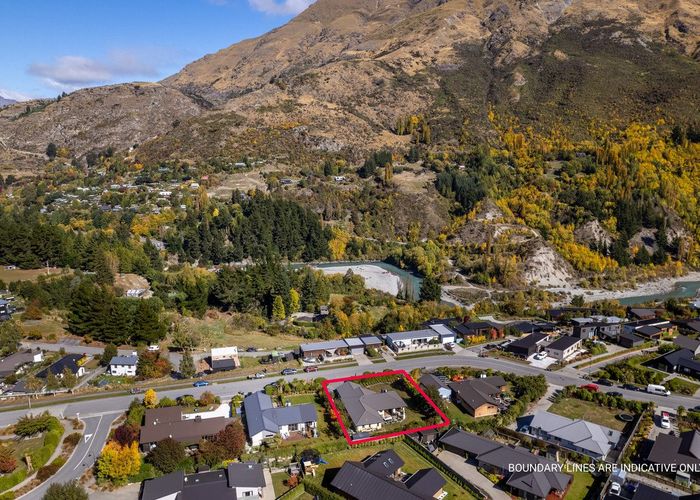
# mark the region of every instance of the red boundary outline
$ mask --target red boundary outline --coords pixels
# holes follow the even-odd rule
[[[408,373],[404,370],[388,371],[359,375],[322,381],[322,386],[331,406],[333,413],[339,424],[346,440],[349,445],[354,445],[367,442],[376,441],[427,430],[442,428],[450,425],[450,420],[444,412],[440,410],[434,402]],[[433,425],[413,428],[391,433],[354,440],[350,437],[349,432],[330,392],[328,388],[329,384],[338,383],[369,378],[376,378],[392,375],[402,375],[414,387],[436,412],[441,418],[443,422]]]

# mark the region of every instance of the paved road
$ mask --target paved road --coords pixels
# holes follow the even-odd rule
[[[504,359],[488,358],[481,358],[471,351],[466,350],[457,355],[447,356],[434,356],[387,362],[375,368],[365,367],[372,371],[403,369],[409,371],[415,368],[433,369],[443,366],[465,366],[506,371],[521,375],[544,375],[550,384],[562,386],[588,383],[578,375],[559,372],[547,372],[532,366]],[[158,392],[160,397],[167,396],[173,398],[185,394],[191,394],[196,397],[208,390],[222,397],[230,397],[239,392],[245,393],[262,389],[266,385],[281,378],[291,380],[296,378],[310,380],[318,377],[331,378],[355,375],[365,372],[364,367],[353,366],[328,370],[318,373],[307,373],[301,372],[291,376],[284,377],[274,375],[263,379],[214,384],[201,388],[182,388]],[[61,404],[54,406],[37,409],[33,413],[40,413],[47,410],[55,414],[71,417],[79,413],[83,416],[101,415],[124,411],[135,397],[129,395]],[[627,398],[642,401],[652,401],[661,406],[676,408],[681,405],[687,408],[698,405],[696,398],[674,395],[667,397],[640,392],[624,390],[618,387],[601,387],[602,391],[619,391]],[[14,422],[19,416],[27,414],[27,409],[0,412],[0,425],[4,426]]]
[[[65,483],[81,477],[85,471],[93,466],[95,459],[99,454],[107,439],[111,425],[120,413],[113,413],[104,415],[82,418],[85,425],[83,438],[77,446],[69,460],[55,475],[35,489],[20,498],[31,500],[42,498],[49,486],[54,483]]]

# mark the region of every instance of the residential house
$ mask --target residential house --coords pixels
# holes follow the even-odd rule
[[[584,323],[573,324],[573,336],[586,340],[596,338],[601,338],[616,339],[622,330],[622,324],[618,322],[596,321],[592,320]]]
[[[592,314],[593,310],[588,307],[582,307],[566,306],[568,307],[552,308],[547,310],[547,317],[552,320],[558,322],[564,322],[573,317],[580,316],[584,316]]]
[[[700,355],[700,339],[696,339],[683,335],[678,335],[674,340],[675,345],[682,349],[687,349],[691,351],[696,356]]]
[[[429,327],[429,329],[401,332],[391,333],[386,335],[386,339],[387,345],[397,353],[408,352],[419,350],[439,348],[442,347],[443,342],[441,342],[439,333]]]
[[[351,337],[343,339],[345,342],[349,350],[350,354],[354,355],[357,354],[363,354],[365,350],[365,345],[359,337]]]
[[[554,323],[542,321],[518,321],[507,324],[507,331],[516,332],[519,334],[546,333],[550,333],[557,330],[557,325]]]
[[[371,348],[378,350],[380,349],[383,343],[382,340],[375,336],[372,335],[368,336],[363,336],[359,338],[363,343],[365,347],[365,351]]]
[[[16,352],[0,359],[0,378],[4,378],[12,374],[16,374],[26,366],[43,361],[43,352],[38,348],[35,350],[25,350]]]
[[[545,349],[548,355],[549,356],[560,361],[563,361],[570,358],[581,349],[583,340],[573,336],[563,335],[558,338],[546,346]]]
[[[689,319],[673,320],[672,322],[678,329],[682,333],[686,335],[690,335],[695,336],[700,334],[700,318],[696,318],[694,319]]]
[[[381,499],[404,500],[431,500],[444,498],[447,494],[443,489],[446,483],[445,479],[433,468],[421,469],[412,474],[404,474],[401,470],[405,462],[392,450],[385,450],[366,458],[360,462],[356,461],[346,461],[331,481],[331,487],[342,494],[346,498],[354,500],[372,500]]]
[[[696,430],[691,430],[681,433],[677,436],[662,433],[658,435],[649,452],[647,457],[647,461],[653,464],[671,464],[677,466],[683,465],[690,469],[695,469],[694,473],[690,474],[686,472],[679,472],[675,475],[675,479],[686,483],[690,481],[698,482],[700,479],[700,469],[700,431]]]
[[[482,321],[479,320],[475,321],[468,321],[455,325],[453,328],[455,332],[465,339],[469,337],[485,337],[488,339],[492,339],[499,338],[504,336],[504,326],[505,325],[486,320]]]
[[[344,340],[331,340],[331,341],[303,344],[300,347],[300,353],[303,358],[309,358],[325,360],[330,359],[338,359],[351,356],[350,350],[347,344]]]
[[[0,299],[0,321],[3,321],[11,319],[12,315],[15,311],[15,307],[12,305],[11,301],[4,299]]]
[[[493,376],[491,377],[470,379],[457,382],[453,382],[449,384],[454,402],[470,415],[476,418],[495,415],[507,406],[500,399],[501,394],[507,389],[507,382],[500,376]]]
[[[627,311],[627,315],[629,319],[636,320],[649,320],[656,319],[660,311],[655,309],[647,308],[636,308],[630,307]]]
[[[648,362],[648,365],[660,370],[670,373],[677,373],[697,378],[700,378],[700,361],[696,360],[694,352],[689,349],[677,349],[677,350],[667,353]]]
[[[633,333],[622,331],[618,337],[618,344],[623,347],[628,348],[634,348],[639,346],[643,344],[646,340],[645,338]]]
[[[176,471],[157,478],[144,481],[139,500],[192,500],[209,499],[232,500],[244,500],[263,499],[265,486],[267,486],[262,465],[258,463],[230,463],[224,470],[209,470],[186,475],[183,471]]]
[[[700,495],[696,494],[680,495],[680,496],[674,493],[655,488],[643,483],[638,483],[630,500],[700,500]]]
[[[504,488],[517,498],[538,499],[561,499],[565,497],[573,479],[571,475],[557,471],[557,464],[524,448],[505,445],[453,427],[437,440],[440,446],[446,450],[466,458],[469,463],[503,477],[505,481]],[[529,466],[530,470],[526,472],[511,472],[510,465],[521,464]]]
[[[518,431],[556,445],[587,455],[595,459],[605,460],[611,450],[616,447],[622,436],[621,432],[580,419],[572,419],[541,410],[533,415],[520,418],[518,422]]]
[[[658,339],[666,334],[673,333],[677,328],[669,321],[661,319],[646,319],[627,323],[623,325],[623,331],[636,334],[647,339]]]
[[[335,389],[336,396],[341,400],[354,429],[358,432],[366,432],[379,429],[385,424],[405,420],[405,413],[406,403],[395,391],[375,392],[360,385],[352,382],[344,382]]]
[[[170,438],[182,443],[186,446],[196,446],[203,439],[210,439],[236,420],[234,419],[220,416],[209,418],[199,415],[193,419],[183,419],[183,407],[175,406],[162,408],[146,409],[144,423],[140,430],[139,444],[143,451],[148,451],[156,446],[163,439]]]
[[[274,406],[271,397],[261,391],[250,394],[244,398],[243,407],[248,436],[253,446],[259,446],[267,439],[279,434],[283,440],[295,435],[306,435],[310,437],[317,437],[317,413],[315,405],[309,403],[305,404],[282,406]]]
[[[138,355],[129,355],[127,356],[115,356],[110,360],[109,367],[110,374],[113,376],[123,376],[132,377],[136,376],[136,371],[138,360]]]
[[[448,399],[451,397],[452,391],[448,386],[448,381],[446,377],[441,376],[430,373],[426,373],[420,377],[419,382],[425,389],[434,388],[438,393],[442,399]]]
[[[527,358],[540,350],[541,345],[549,339],[549,335],[545,333],[532,333],[532,334],[519,338],[506,347],[506,351],[519,356]]]
[[[68,370],[76,376],[81,378],[85,373],[85,369],[83,365],[86,359],[85,355],[81,354],[67,354],[48,367],[36,374],[37,378],[46,378],[50,372],[57,377],[61,378],[66,370]]]
[[[238,350],[237,346],[230,346],[232,347],[214,348],[211,349],[209,366],[210,365],[212,371],[216,372],[232,370],[241,366],[238,354]]]

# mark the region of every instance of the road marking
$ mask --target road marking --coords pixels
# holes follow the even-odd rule
[[[88,445],[83,456],[73,469],[75,470],[82,465],[87,455],[90,450],[91,445]],[[103,417],[101,416],[100,416],[97,424],[95,430],[96,433],[99,429],[100,424]],[[85,443],[86,443],[92,439],[93,435],[94,434],[90,434],[89,437],[86,435]]]

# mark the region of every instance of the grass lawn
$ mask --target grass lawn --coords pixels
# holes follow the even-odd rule
[[[316,398],[315,394],[302,394],[298,395],[283,396],[283,399],[290,402],[295,405],[297,404],[314,403],[316,402]]]
[[[458,407],[453,403],[445,400],[446,414],[452,423],[457,423],[457,422],[468,425],[471,422],[475,422],[477,419],[466,413],[465,413]]]
[[[582,500],[586,499],[589,491],[596,479],[589,473],[581,471],[575,471],[573,474],[573,481],[566,496],[566,500]]]
[[[27,337],[39,336],[45,340],[56,340],[61,338],[66,332],[63,324],[57,319],[47,316],[39,320],[22,321],[22,325],[26,333]]]
[[[403,354],[399,354],[396,356],[396,360],[401,360],[417,358],[435,356],[450,355],[454,355],[454,352],[452,351],[440,349],[435,349],[422,352],[411,353]]]
[[[26,469],[26,463],[24,459],[25,456],[42,447],[43,443],[43,434],[41,434],[37,437],[25,438],[18,441],[15,440],[3,441],[6,445],[7,443],[13,451],[14,455],[17,460],[18,466],[16,470]]]
[[[562,416],[574,419],[578,418],[609,427],[615,430],[622,431],[626,424],[615,417],[624,411],[616,409],[610,409],[600,406],[595,403],[571,398],[564,398],[553,404],[548,411]]]
[[[279,497],[289,489],[285,483],[285,482],[289,476],[286,472],[278,472],[271,475],[274,489],[275,497]]]
[[[43,275],[47,275],[47,268],[33,269],[17,269],[11,270],[5,269],[5,266],[0,266],[0,279],[6,283],[21,281],[36,281],[39,276]],[[59,268],[50,268],[49,271],[50,275],[55,276],[62,274],[63,270]],[[66,269],[66,273],[70,272]]]
[[[700,384],[679,377],[675,377],[670,379],[665,382],[666,387],[673,392],[689,395],[694,395],[700,387]]]
[[[328,465],[323,465],[318,469],[322,473],[329,469],[335,469],[340,468],[347,460],[360,461],[366,457],[386,449],[392,449],[404,460],[405,464],[402,468],[402,472],[411,473],[418,471],[416,470],[433,467],[432,465],[402,441],[392,443],[380,444],[375,446],[351,448],[343,451],[332,453],[322,455],[324,460],[328,461]],[[468,500],[474,498],[470,494],[447,477],[443,476],[447,481],[444,489],[449,493],[447,498]]]
[[[207,318],[200,320],[192,318],[187,318],[188,326],[195,332],[199,333],[202,337],[202,348],[236,345],[243,349],[251,346],[268,351],[273,350],[282,350],[298,346],[303,340],[299,337],[287,335],[280,335],[272,336],[256,330],[249,330],[238,327],[228,318],[213,319]]]

